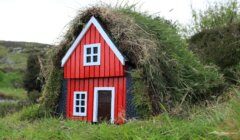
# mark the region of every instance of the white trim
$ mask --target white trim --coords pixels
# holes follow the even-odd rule
[[[101,45],[100,43],[96,43],[94,44],[90,44],[84,45],[83,61],[83,65],[85,66],[89,66],[100,65],[101,59]],[[97,54],[94,54],[93,52],[93,48],[96,47],[98,48],[97,52],[98,50]],[[91,52],[88,56],[87,54],[87,48],[91,48]],[[86,57],[89,56],[91,57],[91,62],[87,62],[87,61]],[[93,56],[97,56],[97,62],[93,62]]]
[[[87,92],[85,91],[74,91],[73,106],[73,116],[86,116],[87,112]],[[83,93],[85,96],[85,103],[84,108],[85,106],[85,112],[83,113],[80,111],[81,109],[80,105],[81,107],[81,99],[82,101],[81,96]],[[79,112],[76,112],[75,107],[76,109],[75,99],[76,101],[76,94],[79,94],[80,95],[79,99],[80,97],[79,108]]]
[[[90,28],[91,24],[93,24],[97,29],[101,35],[107,43],[112,50],[123,65],[125,65],[125,61],[123,56],[112,41],[111,40],[103,29],[102,27],[94,16],[91,17],[91,18],[83,29],[74,42],[67,52],[63,58],[61,62],[61,64],[62,68],[67,61],[78,45],[81,40],[84,36],[89,28]]]
[[[97,118],[98,112],[98,91],[104,90],[111,91],[111,120],[110,118],[111,123],[114,123],[114,118],[115,102],[115,88],[113,87],[95,87],[94,90],[94,101],[93,108],[94,106],[93,111],[93,122],[98,122]]]

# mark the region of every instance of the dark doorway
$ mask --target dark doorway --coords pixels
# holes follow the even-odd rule
[[[111,115],[111,91],[105,90],[101,90],[99,91],[98,92],[98,122],[107,121],[107,122],[110,121]]]

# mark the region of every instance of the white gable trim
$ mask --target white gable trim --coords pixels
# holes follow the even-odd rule
[[[92,23],[95,26],[101,35],[110,47],[122,64],[125,65],[125,61],[123,56],[112,41],[111,40],[103,29],[102,27],[94,16],[92,16],[88,23],[86,25],[76,39],[63,58],[61,62],[61,64],[62,68],[67,61],[78,45],[81,40],[84,36],[90,27]]]

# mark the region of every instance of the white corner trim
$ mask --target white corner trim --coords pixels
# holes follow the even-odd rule
[[[73,116],[86,116],[87,114],[87,108],[88,100],[87,95],[88,97],[87,92],[88,91],[74,91],[73,106]],[[76,94],[80,94],[81,97],[81,94],[85,94],[85,112],[84,113],[78,112],[75,111],[76,106],[75,103],[76,98]],[[81,104],[81,101],[78,103]]]
[[[93,113],[93,122],[98,122],[97,115],[98,117],[98,91],[104,90],[111,91],[111,120],[110,118],[111,123],[114,123],[114,118],[115,102],[115,88],[113,87],[95,87],[94,90],[94,98]]]
[[[61,61],[61,66],[63,67],[64,65],[67,61],[78,45],[81,40],[84,36],[89,28],[90,28],[91,24],[95,25],[95,26],[101,35],[110,47],[122,64],[125,65],[125,61],[123,56],[112,41],[103,29],[102,27],[94,16],[91,17],[91,18],[83,29],[74,42],[65,55]]]

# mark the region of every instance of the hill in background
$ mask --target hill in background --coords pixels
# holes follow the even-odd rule
[[[13,91],[10,89],[21,89],[22,91],[22,84],[23,80],[22,79],[26,68],[27,62],[28,55],[35,52],[46,52],[51,46],[52,45],[38,43],[30,42],[25,42],[5,41],[0,41],[0,95],[8,95]]]
[[[6,41],[0,41],[0,71],[5,72],[17,71],[21,71],[25,70],[26,66],[27,58],[29,54],[35,52],[46,51],[52,45],[38,43],[30,42],[24,42]]]

